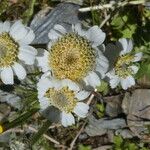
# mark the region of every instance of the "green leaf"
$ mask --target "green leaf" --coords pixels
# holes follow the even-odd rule
[[[92,150],[91,147],[92,146],[87,146],[80,144],[78,150]]]
[[[123,31],[122,29],[122,32],[121,32],[124,38],[132,38],[132,36],[135,32],[136,28],[136,25],[134,23],[133,25],[129,25],[127,29],[126,27]]]
[[[113,140],[114,143],[116,148],[121,148],[122,143],[123,145],[123,140],[121,136],[115,136]]]
[[[143,75],[147,75],[145,76],[150,77],[150,63],[145,63],[141,64],[141,66],[136,76],[136,78],[139,78],[143,76]]]
[[[34,145],[41,137],[48,129],[51,124],[51,123],[48,119],[38,131],[36,134],[34,134],[31,140],[31,145]]]
[[[113,33],[113,39],[118,38],[116,39],[123,38],[132,38],[132,37],[135,32],[137,28],[137,24],[134,12],[131,11],[133,10],[125,10],[121,12],[114,16],[111,22],[112,29]]]
[[[96,113],[98,116],[100,118],[104,116],[105,109],[104,104],[96,104],[96,107],[98,111]]]
[[[128,150],[138,150],[138,148],[135,143],[129,143],[128,146]]]
[[[103,81],[102,81],[100,86],[97,87],[97,91],[102,93],[104,95],[108,94],[109,90],[109,87],[107,82]]]

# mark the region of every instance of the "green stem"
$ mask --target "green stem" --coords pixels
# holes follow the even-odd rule
[[[8,122],[1,125],[4,127],[4,131],[8,130],[9,129],[17,126],[23,124],[23,122],[25,122],[27,120],[34,114],[38,111],[39,111],[39,108],[35,108],[31,110],[30,111],[23,114],[22,115],[11,122],[8,123]]]
[[[34,134],[31,140],[31,146],[35,144],[39,139],[48,129],[51,124],[51,123],[48,119],[39,130],[35,135]]]
[[[36,0],[31,0],[29,4],[29,8],[25,11],[23,15],[24,19],[24,23],[27,24],[28,23],[30,19],[33,14],[34,10],[34,7]]]

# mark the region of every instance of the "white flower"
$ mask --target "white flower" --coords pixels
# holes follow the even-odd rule
[[[105,74],[108,69],[108,61],[106,58],[98,48],[99,45],[102,48],[104,48],[103,42],[104,42],[106,34],[97,26],[94,26],[90,28],[90,29],[86,31],[82,29],[80,24],[77,24],[72,26],[72,31],[68,33],[64,27],[60,25],[55,25],[53,29],[49,31],[49,37],[50,41],[48,45],[48,47],[49,51],[45,51],[42,57],[37,57],[38,63],[38,64],[41,68],[43,72],[51,71],[54,77],[60,80],[63,79],[69,79],[75,81],[73,82],[77,82],[84,81],[88,87],[88,85],[89,85],[95,88],[96,86],[100,85],[100,79],[105,77]]]
[[[26,72],[24,68],[21,63],[22,62],[23,62],[28,65],[32,65],[34,63],[35,57],[37,53],[36,49],[29,45],[33,40],[35,36],[33,32],[29,27],[25,27],[21,22],[22,21],[16,21],[15,23],[11,24],[10,22],[6,21],[3,23],[4,22],[0,22],[0,77],[3,83],[6,84],[13,84],[14,82],[14,74],[21,80],[25,78],[26,76]]]
[[[118,41],[117,46],[121,48],[120,51],[121,49],[120,55],[114,66],[113,70],[112,70],[106,74],[110,79],[110,84],[111,88],[114,88],[120,83],[123,89],[125,90],[134,85],[135,85],[135,81],[134,76],[137,72],[139,68],[135,65],[134,66],[134,62],[140,61],[142,56],[142,54],[141,52],[137,53],[134,55],[130,54],[131,50],[133,49],[133,45],[132,40],[128,40],[124,38],[120,39],[119,38],[119,43]]]
[[[90,94],[90,92],[84,90],[80,90],[79,86],[75,83],[68,79],[61,80],[57,80],[53,78],[48,78],[47,76],[43,75],[39,81],[39,82],[37,85],[38,93],[38,97],[40,104],[42,110],[46,109],[47,107],[52,105],[53,106],[57,108],[61,111],[61,121],[62,125],[66,127],[71,125],[75,123],[75,121],[74,117],[72,113],[74,113],[78,116],[83,118],[86,117],[87,114],[89,109],[89,106],[83,102],[82,101],[87,98]]]

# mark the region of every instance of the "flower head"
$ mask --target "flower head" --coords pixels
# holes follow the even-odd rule
[[[130,54],[130,53],[133,48],[133,45],[132,40],[128,40],[123,38],[119,40],[119,43],[117,43],[117,46],[120,46],[121,43],[120,51],[121,49],[120,55],[117,60],[114,66],[113,70],[112,70],[106,74],[110,79],[110,85],[113,89],[114,88],[120,83],[121,83],[122,88],[126,90],[128,88],[134,85],[135,85],[135,80],[133,76],[137,73],[138,69],[138,68],[135,64],[134,66],[134,62],[140,61],[140,60],[142,56],[142,52],[134,54],[136,55]]]
[[[36,49],[28,45],[33,41],[35,35],[34,35],[33,31],[29,28],[24,26],[21,22],[22,21],[17,21],[13,24],[11,26],[11,23],[7,21],[3,22],[5,23],[0,22],[0,76],[3,83],[8,84],[13,84],[14,82],[14,72],[20,80],[24,79],[26,76],[26,72],[24,68],[21,63],[21,62],[25,62],[23,63],[30,65],[34,64],[35,56],[37,53]]]
[[[47,107],[52,105],[53,106],[57,108],[62,112],[61,115],[61,122],[64,127],[74,124],[75,122],[74,116],[71,114],[74,113],[80,117],[86,117],[89,107],[88,105],[82,102],[79,102],[87,98],[90,94],[91,93],[83,90],[80,90],[79,86],[75,83],[68,79],[60,80],[62,81],[51,78],[49,78],[45,76],[43,76],[39,81],[38,85],[37,83],[38,91],[38,96],[40,104],[42,110],[46,109]]]
[[[72,26],[72,32],[68,33],[64,27],[60,25],[56,25],[53,27],[55,28],[50,31],[49,35],[50,41],[48,47],[49,51],[45,51],[43,57],[37,57],[38,63],[39,61],[39,66],[42,68],[43,72],[52,71],[53,76],[59,80],[64,79],[69,79],[74,81],[75,82],[79,82],[83,80],[85,81],[86,85],[90,85],[93,87],[95,87],[100,84],[100,74],[103,78],[108,68],[108,61],[106,58],[98,48],[97,46],[102,46],[102,44],[105,38],[105,34],[98,26],[94,26],[87,31],[82,30],[80,24],[77,24]]]

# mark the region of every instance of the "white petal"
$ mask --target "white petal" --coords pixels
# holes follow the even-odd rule
[[[52,42],[51,41],[49,42],[47,48],[48,46],[48,50],[50,50],[52,45]]]
[[[5,21],[3,24],[3,32],[9,32],[10,28],[10,22],[9,21]]]
[[[16,22],[12,25],[12,26],[10,30],[10,35],[17,41],[18,41],[24,37],[26,36],[24,35],[26,35],[28,31],[25,27],[21,22],[22,21],[18,21]]]
[[[118,85],[120,81],[119,77],[115,77],[111,79],[110,79],[109,83],[110,82],[111,89],[112,88],[114,88]]]
[[[3,22],[0,21],[0,33],[4,32],[3,31]]]
[[[133,42],[130,38],[128,42],[127,51],[130,52],[133,48]]]
[[[115,70],[114,69],[110,71],[105,75],[111,79],[114,78],[115,74]]]
[[[135,85],[135,80],[132,76],[128,76],[128,82],[129,82],[131,86]]]
[[[96,61],[96,71],[98,71],[102,76],[103,79],[105,77],[105,73],[108,71],[109,65],[108,61],[105,56],[101,56],[100,58],[96,59],[97,63]]]
[[[81,25],[82,24],[78,23],[74,25],[72,25],[72,31],[77,33],[80,32],[81,32],[82,28],[81,29]]]
[[[89,85],[95,88],[95,87],[100,85],[101,81],[100,83],[100,79],[98,75],[94,72],[90,72],[89,75],[84,78],[84,80],[87,86],[88,85]]]
[[[51,69],[48,62],[48,58],[49,54],[48,51],[44,50],[43,56],[39,56],[37,57],[36,58],[38,62],[38,66],[43,70],[41,71],[46,72],[50,70],[51,70]]]
[[[87,32],[84,30],[82,28],[80,23],[76,23],[78,24],[72,25],[72,31],[76,33],[78,33],[78,35],[83,36],[85,36]]]
[[[23,45],[18,49],[21,51],[28,53],[32,55],[37,55],[37,51],[34,47],[27,45]]]
[[[135,74],[138,72],[139,68],[137,66],[133,65],[132,66],[128,67],[132,69],[134,75]]]
[[[48,34],[49,39],[53,41],[57,40],[58,38],[62,36],[62,35],[53,29],[52,28]]]
[[[21,80],[25,79],[26,75],[26,71],[23,67],[23,66],[18,63],[14,62],[16,63],[12,66],[13,68],[15,73],[20,80]]]
[[[79,91],[79,86],[75,83],[68,79],[64,79],[63,81],[62,79],[62,85],[65,86],[69,87],[69,89],[75,91]]]
[[[50,102],[48,98],[43,97],[39,99],[41,109],[43,110],[50,106]]]
[[[87,115],[89,108],[90,107],[86,104],[82,102],[78,102],[74,109],[74,113],[78,115],[80,117],[85,118]]]
[[[33,65],[35,60],[35,56],[23,51],[20,51],[18,55],[19,59],[23,61],[24,61],[25,64],[29,65]]]
[[[76,95],[75,97],[79,100],[84,100],[88,97],[90,97],[88,96],[92,93],[84,90],[81,91],[79,91]]]
[[[14,79],[13,72],[11,67],[6,67],[8,68],[3,68],[1,72],[1,79],[4,84],[14,84]]]
[[[121,79],[121,85],[124,90],[128,89],[129,86],[130,88],[130,86],[127,79]]]
[[[54,30],[58,31],[63,34],[65,34],[67,32],[66,29],[61,25],[57,24],[54,26]]]
[[[127,53],[127,48],[128,44],[127,39],[123,38],[119,39],[120,44],[122,45],[122,49],[120,53],[122,55]]]
[[[45,72],[43,75],[42,73],[41,79],[44,78],[48,78],[50,80],[53,80],[52,75],[51,77],[51,73],[52,72],[49,71]],[[51,78],[52,78],[52,79],[51,79]]]
[[[100,57],[96,59],[97,63],[98,63],[103,67],[107,69],[108,69],[109,65],[108,59],[104,56],[102,54]]]
[[[75,120],[73,115],[70,113],[66,114],[68,113],[62,112],[61,121],[62,125],[65,127],[70,126],[74,124],[75,124]]]
[[[63,88],[62,83],[61,81],[53,78],[51,81],[54,86],[55,89],[58,90],[62,89]]]
[[[31,43],[34,39],[35,38],[35,34],[34,34],[33,30],[28,27],[25,27],[27,31],[28,32],[24,35],[25,36],[21,38],[23,39],[20,39],[19,43],[22,44],[27,44],[27,45]]]
[[[94,26],[90,28],[87,32],[86,36],[92,43],[93,41],[93,46],[95,47],[100,45],[104,42],[106,35],[98,26]]]
[[[48,89],[54,87],[53,84],[50,79],[46,78],[42,77],[44,78],[41,77],[41,78],[37,84],[38,93],[38,97],[40,98],[43,97]]]
[[[106,75],[106,71],[107,73],[108,68],[104,68],[104,67],[98,64],[97,63],[95,70],[101,74],[101,79],[103,79]]]
[[[120,82],[120,78],[116,75],[115,76],[115,72],[116,71],[112,70],[110,71],[105,75],[110,78],[110,82],[109,80],[111,88],[115,88],[119,83]]]
[[[135,81],[133,77],[131,76],[129,76],[125,79],[121,79],[121,84],[123,89],[125,90],[129,88],[134,85],[135,85]]]
[[[143,55],[142,52],[137,53],[135,54],[133,62],[135,62],[140,61]]]

